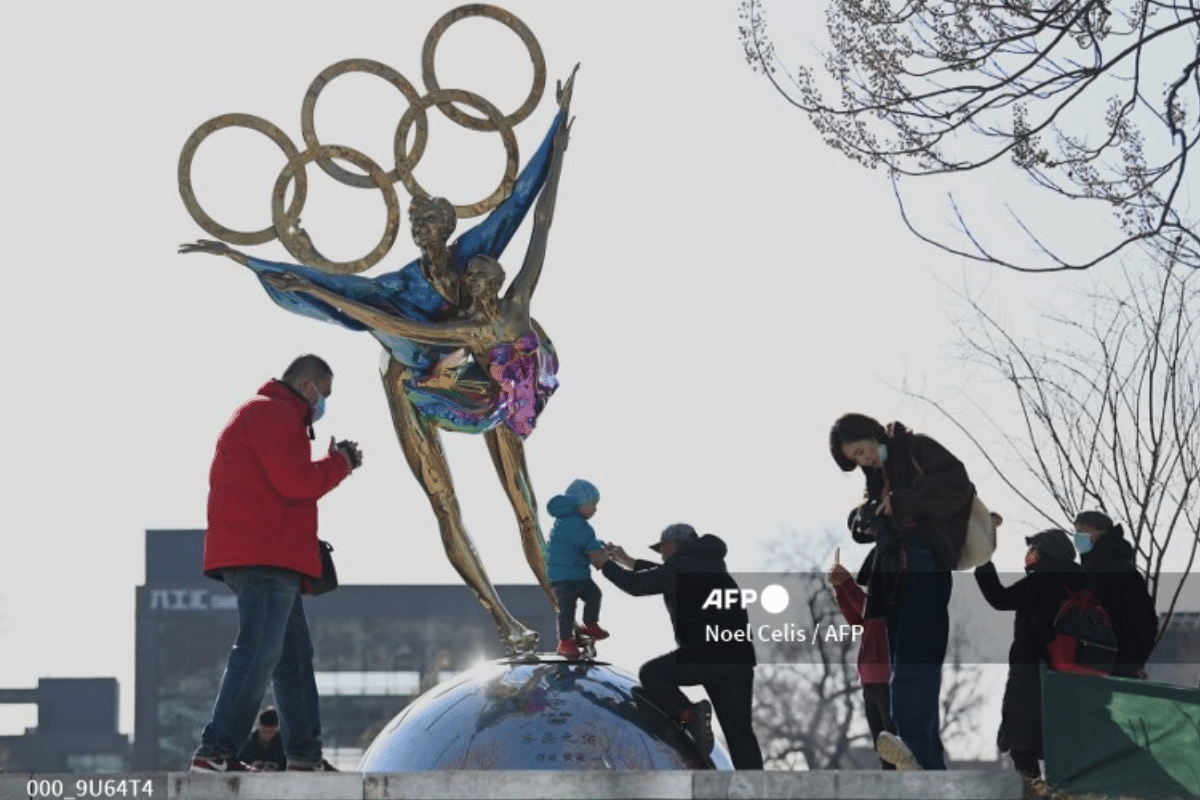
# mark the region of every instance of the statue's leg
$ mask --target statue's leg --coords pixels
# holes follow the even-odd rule
[[[403,384],[404,367],[389,356],[382,377],[394,426],[407,462],[426,493],[437,519],[443,545],[451,563],[464,581],[474,592],[497,625],[501,641],[511,655],[536,651],[537,633],[527,628],[514,618],[501,601],[486,573],[462,521],[460,508],[456,498],[446,457],[440,442],[440,435],[433,421],[422,417],[406,396]]]
[[[552,607],[557,608],[555,595],[548,579],[545,558],[545,541],[538,522],[536,499],[529,479],[522,441],[518,435],[505,425],[501,424],[485,434],[489,452],[517,518],[523,550],[528,563],[551,602]]]

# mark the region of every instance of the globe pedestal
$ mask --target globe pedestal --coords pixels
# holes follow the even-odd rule
[[[592,661],[572,661],[544,654],[530,661],[498,660],[482,664],[423,693],[392,720],[367,749],[357,769],[362,772],[399,772],[450,769],[506,770],[670,770],[733,769],[727,754],[718,743],[708,760],[701,755],[692,740],[658,710],[634,696],[637,678],[607,663]]]

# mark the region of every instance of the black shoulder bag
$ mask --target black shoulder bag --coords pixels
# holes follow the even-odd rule
[[[315,596],[329,592],[337,588],[338,580],[336,569],[332,557],[333,546],[328,541],[320,540],[318,544],[321,558],[321,578],[312,578],[308,576],[302,576],[302,593]]]

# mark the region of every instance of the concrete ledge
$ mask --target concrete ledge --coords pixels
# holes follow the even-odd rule
[[[559,800],[599,800],[603,798],[625,798],[640,800],[691,800],[693,789],[692,772],[684,771],[451,771],[369,774],[365,776],[365,798],[373,800],[533,800],[540,798]]]
[[[831,771],[693,772],[693,789],[689,800],[725,800],[729,798],[762,798],[766,800],[873,800],[880,798],[899,800],[1018,800],[1023,796],[1022,781],[1015,771],[947,771],[911,772],[849,770]]]
[[[881,771],[738,772],[720,771],[505,771],[449,770],[401,773],[273,773],[237,775],[183,772],[106,775],[0,773],[0,798],[30,798],[34,800],[82,800],[97,797],[146,798],[152,800],[721,800],[740,798],[780,800],[1020,800],[1023,788],[1016,772],[1008,771],[885,772]],[[105,781],[115,789],[125,780],[124,791],[104,792]]]
[[[169,773],[167,798],[178,798],[182,800],[361,800],[365,797],[364,776],[360,773],[320,773],[314,774],[278,773],[230,775],[213,775],[186,773]]]

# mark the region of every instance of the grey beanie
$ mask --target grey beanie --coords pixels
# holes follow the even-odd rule
[[[576,501],[577,505],[584,505],[598,502],[600,498],[599,491],[593,484],[586,480],[582,479],[575,479],[568,487],[563,494],[572,500]]]

